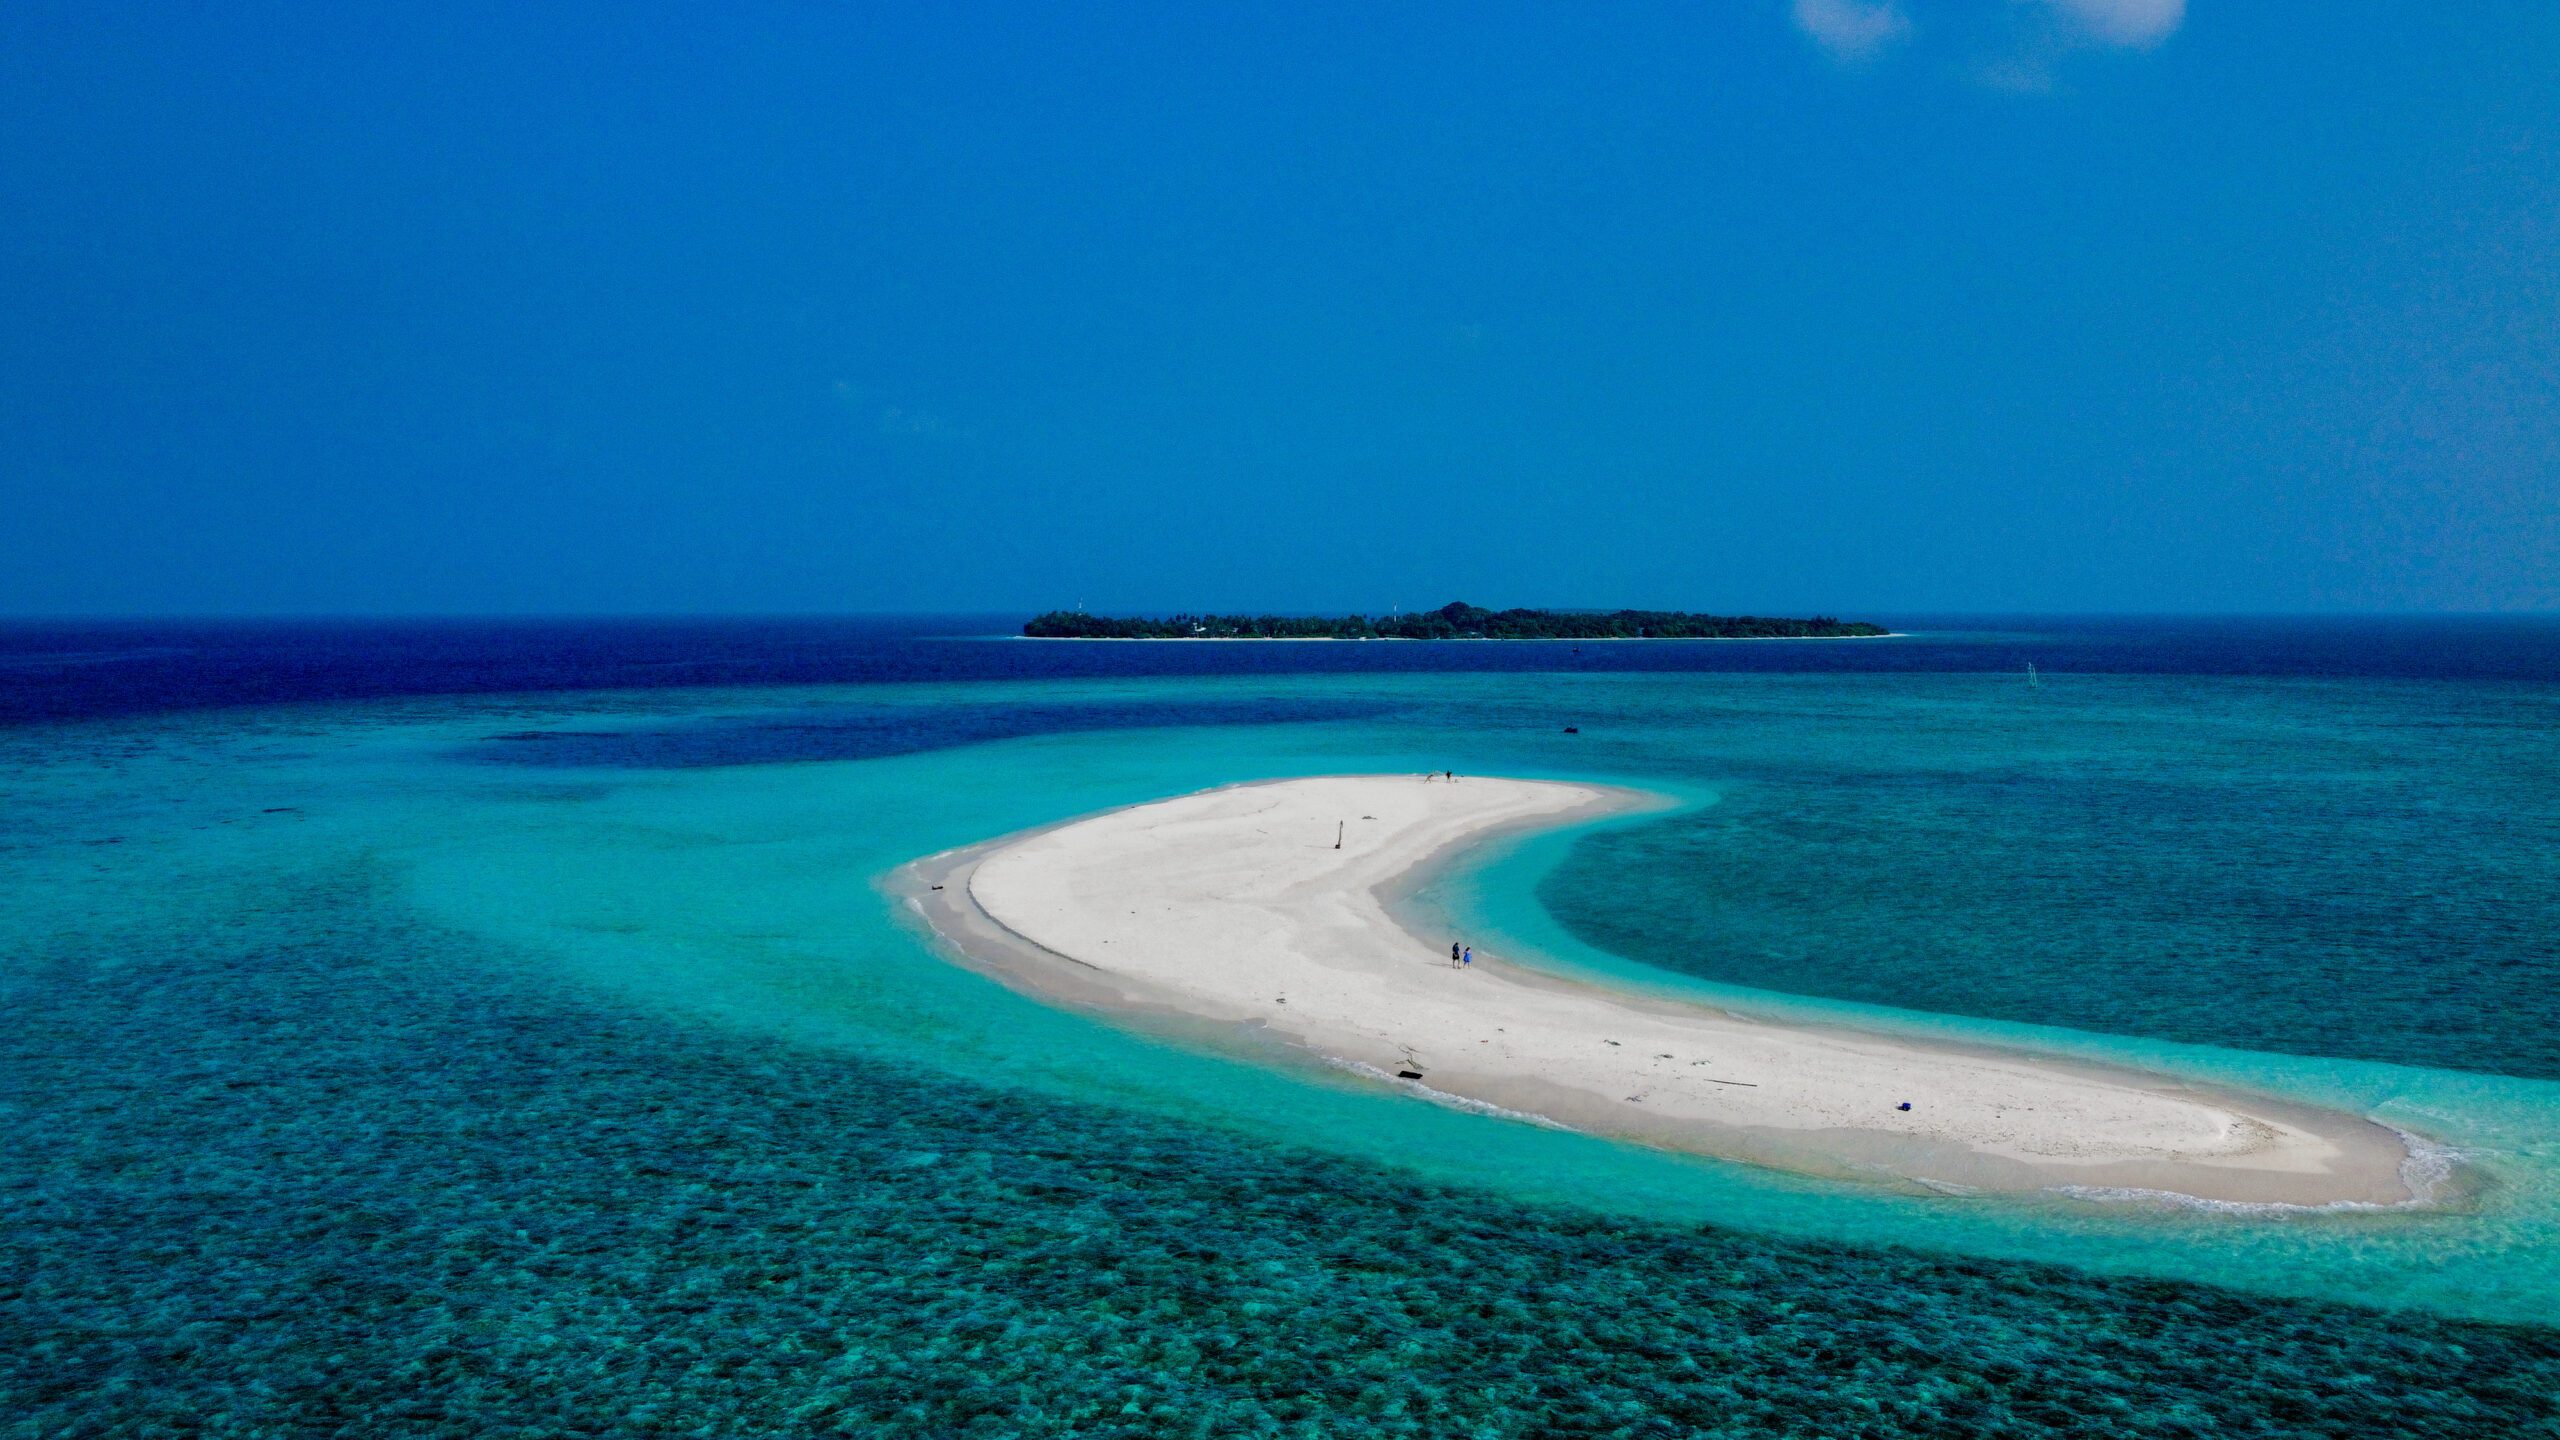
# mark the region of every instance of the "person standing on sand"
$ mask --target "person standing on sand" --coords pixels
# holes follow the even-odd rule
[[[1453,940],[1451,948],[1451,960],[1453,968],[1458,968],[1461,962],[1461,945]]]
[[[1463,948],[1461,959],[1461,968],[1469,968],[1472,964],[1472,946],[1467,946]]]

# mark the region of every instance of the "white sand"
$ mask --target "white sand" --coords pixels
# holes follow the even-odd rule
[[[1451,968],[1447,934],[1415,935],[1398,922],[1385,897],[1435,859],[1506,828],[1560,823],[1642,802],[1629,791],[1467,776],[1456,784],[1403,775],[1306,779],[1221,789],[1102,815],[921,863],[908,886],[937,930],[969,956],[1043,994],[1124,1012],[1180,1016],[1277,1035],[1326,1057],[1423,1074],[1426,1086],[1605,1134],[1805,1170],[1997,1189],[2134,1187],[2229,1201],[2393,1203],[2405,1199],[2399,1136],[2360,1118],[2048,1058],[1743,1018],[1717,1009],[1579,983],[1478,952],[1471,970]]]

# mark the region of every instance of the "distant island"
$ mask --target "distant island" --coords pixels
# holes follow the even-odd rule
[[[1536,640],[1836,638],[1884,636],[1891,632],[1877,625],[1828,617],[1782,618],[1621,609],[1607,612],[1522,609],[1490,610],[1457,601],[1437,609],[1387,617],[1177,614],[1161,618],[1103,617],[1076,611],[1051,611],[1025,623],[1025,637],[1073,639],[1293,639]]]

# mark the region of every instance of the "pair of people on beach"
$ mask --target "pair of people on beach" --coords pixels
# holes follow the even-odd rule
[[[1451,959],[1453,968],[1466,968],[1472,965],[1472,946],[1453,942],[1451,949]]]

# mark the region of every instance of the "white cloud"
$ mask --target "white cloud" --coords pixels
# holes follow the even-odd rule
[[[2187,0],[1939,0],[1951,28],[1932,30],[1939,48],[1975,49],[1975,58],[1963,67],[1994,88],[2034,94],[2054,89],[2057,69],[2073,54],[2105,50],[2146,50],[2165,42],[2184,22]],[[1913,38],[1915,29],[1900,0],[1789,0],[1794,24],[1836,60],[1848,65],[1866,62]]]
[[[2098,44],[2145,49],[2167,38],[2183,21],[2186,0],[2042,0],[2088,40]]]
[[[1907,37],[1913,28],[1895,0],[1793,0],[1793,14],[1796,25],[1838,61],[1853,62],[1871,58],[1888,46]]]
[[[2037,10],[2037,22],[2017,27],[2005,52],[1997,52],[1979,65],[1977,77],[1992,88],[2025,94],[2051,93],[2057,86],[2059,71],[2072,54],[2113,49],[2146,50],[2166,40],[2183,22],[2186,0],[2025,0]]]

